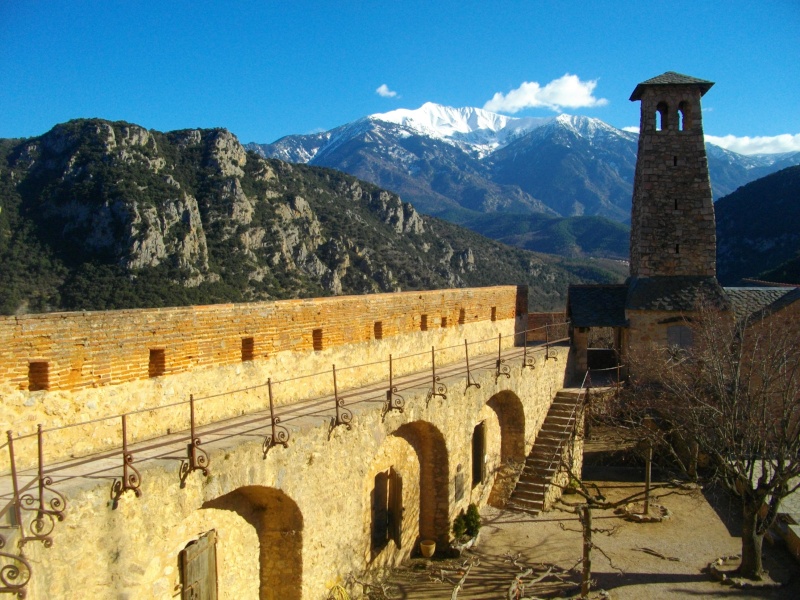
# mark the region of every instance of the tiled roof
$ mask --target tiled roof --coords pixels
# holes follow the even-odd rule
[[[569,285],[567,305],[568,316],[575,327],[622,327],[626,325],[625,310],[625,301],[627,294],[627,285],[623,284],[616,285]]]
[[[671,71],[668,71],[656,77],[647,80],[638,84],[630,97],[631,101],[640,100],[645,87],[656,85],[694,85],[700,87],[702,97],[714,84],[714,82],[696,78]]]
[[[795,302],[800,301],[800,287],[791,290],[781,296],[771,303],[765,306],[756,312],[750,315],[751,320],[762,319],[770,315]]]
[[[730,302],[736,319],[740,320],[748,318],[758,312],[768,308],[773,312],[785,305],[785,297],[793,295],[798,296],[800,288],[762,287],[725,287],[724,291]]]
[[[689,311],[697,310],[701,303],[707,303],[714,307],[723,309],[728,307],[729,303],[716,279],[712,277],[660,276],[661,277],[639,278],[633,279],[630,283],[627,297],[626,308],[632,310]]]

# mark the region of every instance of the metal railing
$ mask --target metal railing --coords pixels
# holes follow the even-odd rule
[[[429,387],[425,402],[430,403],[434,398],[447,399],[448,390],[442,379],[463,376],[467,387],[481,387],[473,375],[479,371],[493,371],[496,379],[510,376],[511,360],[520,359],[521,368],[536,368],[535,353],[544,352],[544,360],[553,359],[550,348],[567,340],[568,322],[545,325],[529,331],[545,329],[545,342],[529,348],[526,341],[529,330],[464,343],[396,357],[391,354],[384,360],[338,367],[334,363],[329,371],[310,373],[278,380],[268,378],[265,383],[198,397],[190,394],[187,400],[133,410],[120,414],[49,428],[38,425],[35,433],[16,436],[9,430],[0,451],[8,451],[9,473],[0,474],[0,518],[8,517],[12,525],[0,528],[17,532],[18,555],[4,551],[10,537],[0,532],[0,556],[7,564],[0,568],[0,593],[15,593],[22,597],[31,574],[30,567],[21,550],[28,542],[37,541],[48,547],[52,544],[51,534],[57,521],[65,519],[67,499],[53,487],[78,478],[111,479],[112,506],[116,507],[121,496],[128,491],[141,496],[142,473],[135,465],[154,460],[180,460],[180,483],[183,488],[189,474],[198,470],[208,476],[211,462],[200,438],[218,441],[234,438],[261,437],[264,458],[274,446],[288,446],[292,435],[286,424],[305,417],[319,417],[329,422],[329,438],[336,427],[351,428],[354,407],[381,404],[383,418],[393,411],[404,412],[405,401],[400,392]],[[84,427],[107,429],[117,423],[119,437],[101,450],[67,458],[54,451],[46,461],[46,442],[59,434],[66,430]],[[198,405],[215,398],[248,393],[265,387],[269,403],[261,409],[200,424],[197,418]],[[304,380],[317,380],[322,377],[331,377],[332,392],[275,406],[274,395],[281,385]],[[134,441],[130,432],[131,420],[145,417],[150,420],[175,422],[175,414],[169,420],[161,414],[165,411],[182,411],[185,429]],[[346,370],[370,367],[373,373],[383,366],[388,379],[382,379],[344,391],[340,390],[337,375]],[[394,374],[398,362],[421,356],[429,352],[431,357],[430,370],[411,372],[399,377]],[[463,360],[437,365],[437,353],[453,352],[463,347]],[[19,445],[35,441],[36,452],[34,460],[20,460]],[[108,459],[116,459],[116,466],[108,466]],[[496,341],[496,353],[489,350]],[[512,341],[504,348],[504,339]]]

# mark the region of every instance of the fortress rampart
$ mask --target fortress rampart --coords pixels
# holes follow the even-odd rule
[[[563,345],[521,348],[527,322],[526,288],[502,287],[156,310],[55,314],[0,319],[2,419],[12,430],[19,482],[35,506],[62,494],[64,522],[46,518],[52,549],[39,542],[31,513],[21,512],[21,533],[30,536],[24,549],[30,567],[29,598],[146,597],[169,599],[186,594],[187,576],[181,566],[188,548],[214,547],[216,566],[213,579],[221,598],[317,600],[350,574],[368,578],[405,559],[423,538],[450,543],[452,519],[471,502],[486,503],[503,465],[520,464],[535,441],[554,396],[569,376],[569,350]],[[190,396],[208,469],[183,469],[187,463]],[[288,434],[287,443],[269,445],[271,399]],[[126,441],[136,476],[125,480],[119,420],[126,414]],[[37,488],[37,424],[43,424],[44,488]],[[333,398],[338,395],[349,412],[349,427],[335,423]],[[12,497],[8,474],[0,476],[4,501]],[[0,450],[1,470],[8,473],[8,441]],[[6,536],[6,549],[15,549],[20,535]],[[12,551],[0,562],[19,565]]]

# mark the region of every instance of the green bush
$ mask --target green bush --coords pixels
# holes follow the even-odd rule
[[[463,509],[460,514],[454,519],[453,526],[453,533],[456,539],[456,540],[460,540],[465,534],[467,529],[466,520],[466,516]]]
[[[481,518],[476,504],[472,503],[468,507],[465,518],[465,522],[466,534],[471,538],[477,536],[481,526]]]

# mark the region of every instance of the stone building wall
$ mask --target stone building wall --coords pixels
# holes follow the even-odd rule
[[[713,203],[704,142],[699,88],[691,85],[651,85],[642,91],[639,145],[635,175],[631,225],[631,251],[630,272],[632,277],[675,276],[714,276],[716,272],[716,238]],[[657,114],[661,111],[666,122],[661,130],[656,129]]]
[[[296,424],[288,448],[275,447],[264,458],[259,438],[220,439],[207,445],[212,460],[209,477],[191,473],[184,488],[179,488],[178,463],[167,459],[142,463],[142,498],[126,492],[115,511],[109,504],[109,480],[78,479],[61,487],[68,499],[67,519],[55,527],[52,549],[33,542],[25,550],[34,566],[34,578],[29,587],[29,598],[153,598],[165,600],[180,596],[179,552],[191,541],[210,529],[216,530],[219,592],[222,599],[322,600],[333,585],[344,582],[349,573],[367,579],[407,557],[416,547],[421,534],[446,544],[453,518],[472,501],[483,505],[504,453],[513,455],[515,440],[522,440],[517,452],[528,453],[557,391],[565,385],[569,349],[561,345],[550,350],[558,360],[545,360],[542,353],[535,354],[534,368],[523,368],[520,361],[510,362],[510,377],[495,378],[494,369],[483,369],[474,374],[481,387],[468,387],[464,376],[445,379],[448,397],[427,399],[424,389],[406,396],[405,412],[391,412],[382,418],[380,406],[361,405],[355,408],[352,431],[341,427],[330,431],[328,423],[310,418]],[[403,529],[401,549],[391,542],[375,557],[370,551],[371,497],[376,474],[392,467],[403,475]],[[486,447],[487,481],[471,487],[472,437],[476,424],[486,423]],[[468,476],[461,498],[456,500],[458,465]],[[506,331],[514,325],[505,320]]]
[[[129,443],[189,428],[189,395],[194,395],[198,425],[264,409],[269,403],[268,378],[272,383],[273,401],[279,407],[304,399],[333,393],[332,366],[336,365],[339,391],[387,378],[390,353],[394,358],[392,369],[396,376],[430,367],[430,348],[436,347],[436,363],[441,365],[464,360],[464,340],[469,338],[471,355],[496,352],[499,334],[504,347],[514,346],[514,333],[525,328],[523,315],[527,300],[516,286],[507,286],[264,303],[150,310],[51,314],[1,318],[0,326],[0,425],[17,437],[34,434],[38,423],[45,427],[45,458],[48,462],[66,456],[80,456],[121,445],[120,414],[127,413]],[[28,390],[30,362],[47,362],[51,383],[47,390]],[[165,350],[165,374],[148,377],[148,349],[156,347]],[[29,466],[35,454],[35,438],[29,437],[18,442],[20,466]],[[242,360],[242,337],[254,339],[253,360]],[[313,330],[322,330],[322,348],[314,351]],[[0,470],[8,468],[6,454],[0,451]],[[426,315],[426,331],[421,328],[421,316]],[[54,433],[52,428],[74,426]],[[376,322],[382,323],[376,340]]]

